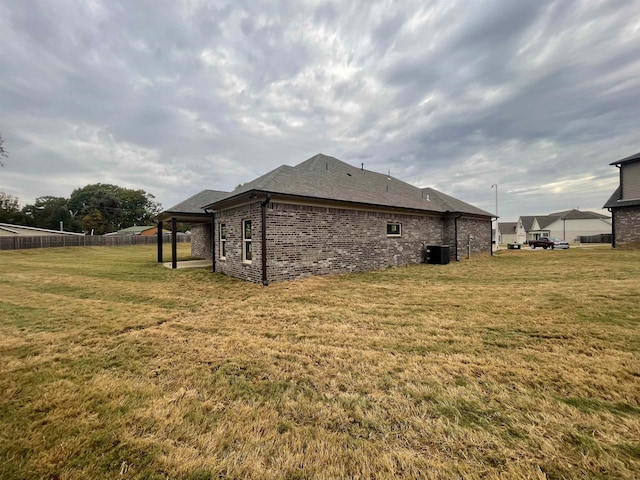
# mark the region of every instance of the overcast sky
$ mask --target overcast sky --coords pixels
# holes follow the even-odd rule
[[[230,190],[282,164],[295,165],[320,152],[354,165],[385,173],[421,187],[432,187],[494,213],[496,184],[502,221],[515,221],[519,215],[543,214],[574,208],[599,210],[618,184],[618,171],[608,163],[640,151],[640,1],[424,1],[282,1],[0,0],[0,132],[9,155],[0,171],[0,191],[19,197],[22,206],[44,195],[69,197],[73,189],[92,183],[111,183],[152,193],[165,209],[202,189]]]

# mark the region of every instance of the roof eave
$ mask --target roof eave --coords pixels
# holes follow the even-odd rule
[[[254,199],[258,200],[270,195],[273,200],[278,199],[303,201],[317,203],[328,203],[336,206],[347,205],[353,208],[360,207],[398,211],[443,215],[463,215],[481,218],[488,218],[496,216],[489,213],[471,212],[448,210],[444,211],[436,209],[423,209],[411,207],[379,204],[344,200],[297,194],[284,193],[272,191],[252,189],[231,197],[215,202],[204,207],[206,210],[217,211],[230,208],[244,204],[249,200]]]
[[[612,165],[616,165],[616,166],[637,161],[640,161],[640,152],[635,154],[634,154],[616,161],[609,164]]]

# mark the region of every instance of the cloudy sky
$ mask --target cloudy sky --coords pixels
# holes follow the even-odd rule
[[[17,196],[23,205],[45,195],[68,197],[73,189],[98,181],[148,191],[166,208],[205,188],[227,190],[283,164],[294,165],[320,152],[358,166],[392,175],[421,187],[433,187],[487,210],[496,211],[493,184],[498,184],[499,214],[504,221],[573,208],[600,209],[615,188],[619,173],[608,163],[640,151],[640,1],[470,1],[284,1],[0,0],[0,132],[9,155],[0,171],[0,191]]]

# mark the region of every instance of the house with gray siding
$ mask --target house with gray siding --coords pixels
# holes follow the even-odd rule
[[[515,224],[515,235],[517,243],[526,243],[530,240],[536,240],[542,237],[556,237],[571,243],[579,243],[581,238],[588,237],[602,237],[610,235],[612,231],[611,217],[592,211],[582,211],[577,208],[545,215],[521,216]]]
[[[213,270],[254,282],[267,283],[319,275],[373,270],[422,262],[426,245],[449,245],[452,260],[458,260],[470,254],[491,254],[491,224],[492,214],[431,188],[419,188],[391,176],[352,166],[333,157],[319,154],[293,167],[284,165],[227,193],[223,192],[205,191],[160,214],[158,223],[192,220],[192,255],[211,260]]]
[[[613,225],[613,232],[612,247],[640,247],[640,153],[638,153],[609,164],[618,167],[620,181],[618,187],[603,207],[608,209],[612,213]]]

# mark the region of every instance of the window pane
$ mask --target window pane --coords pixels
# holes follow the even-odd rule
[[[401,225],[397,223],[392,223],[394,224],[387,224],[387,234],[390,235],[400,235],[401,233]]]
[[[220,227],[220,231],[221,239],[226,239],[226,224],[221,224]]]
[[[244,238],[248,240],[251,239],[251,221],[245,221]]]
[[[252,260],[252,242],[245,242],[245,259],[249,261]]]
[[[221,246],[221,257],[226,257],[226,241],[222,241]]]

